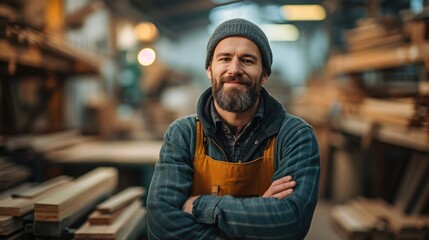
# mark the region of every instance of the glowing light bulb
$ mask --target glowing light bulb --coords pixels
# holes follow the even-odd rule
[[[154,50],[150,48],[143,48],[138,54],[137,58],[139,63],[143,66],[148,66],[152,64],[155,60],[156,58],[156,54]]]

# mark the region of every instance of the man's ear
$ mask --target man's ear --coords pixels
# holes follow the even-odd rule
[[[264,84],[268,81],[269,77],[267,71],[264,70],[263,73],[263,75],[261,79],[261,84]]]
[[[212,77],[211,66],[210,64],[206,70],[207,77],[211,80],[213,79],[211,79]]]

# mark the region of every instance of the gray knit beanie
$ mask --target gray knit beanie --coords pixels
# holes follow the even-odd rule
[[[241,18],[234,19],[228,20],[222,23],[215,29],[210,38],[207,45],[207,52],[205,68],[207,69],[211,61],[213,56],[214,50],[218,43],[225,38],[235,36],[239,36],[247,38],[255,43],[259,48],[262,57],[262,61],[263,65],[266,70],[268,75],[271,75],[272,54],[268,40],[266,36],[262,30],[258,26],[253,23]]]

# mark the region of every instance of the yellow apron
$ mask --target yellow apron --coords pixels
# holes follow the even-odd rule
[[[275,136],[271,138],[264,151],[264,156],[245,163],[235,163],[215,160],[205,154],[204,133],[201,123],[197,119],[197,130],[195,156],[193,161],[194,167],[193,186],[191,196],[200,195],[230,195],[238,197],[242,197],[261,196],[268,189],[272,182],[272,177],[274,173],[274,152]]]

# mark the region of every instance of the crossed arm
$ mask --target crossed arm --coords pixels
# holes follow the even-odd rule
[[[296,186],[296,182],[292,180],[292,176],[286,176],[276,180],[275,180],[262,196],[263,197],[267,198],[268,197],[273,197],[278,199],[281,200],[285,198],[293,192],[293,188]],[[185,202],[182,208],[186,213],[192,214],[193,204],[193,202],[200,196],[190,196]]]
[[[309,227],[317,200],[319,171],[319,158],[317,144],[313,132],[309,127],[298,130],[288,137],[288,141],[278,154],[282,157],[274,175],[275,180],[263,196],[251,198],[237,198],[230,196],[220,196],[202,195],[198,197],[190,198],[189,193],[192,186],[193,173],[188,143],[192,136],[184,134],[190,131],[177,127],[169,130],[165,138],[160,160],[157,164],[149,192],[147,205],[148,209],[148,225],[149,239],[269,239],[303,239]],[[290,178],[284,176],[293,176],[293,182]],[[183,139],[176,137],[183,135]],[[174,141],[170,137],[175,136]]]

